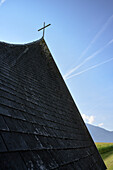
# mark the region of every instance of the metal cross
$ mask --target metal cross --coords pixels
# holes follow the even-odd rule
[[[44,25],[41,29],[37,30],[39,31],[43,30],[43,37],[44,39],[45,28],[51,25],[52,24],[49,24],[45,26],[45,22],[44,21]]]

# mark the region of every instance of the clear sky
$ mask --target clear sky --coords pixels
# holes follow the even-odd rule
[[[42,36],[42,32],[38,32],[37,30],[42,27],[45,20],[46,24],[51,23],[51,26],[46,29],[45,39],[56,63],[60,71],[63,76],[68,87],[85,121],[95,125],[97,125],[109,130],[113,130],[113,0],[0,0],[0,41],[3,41],[17,44],[31,42],[40,39]]]

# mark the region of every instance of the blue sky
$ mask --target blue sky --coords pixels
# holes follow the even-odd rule
[[[113,1],[111,0],[52,0],[18,0],[0,0],[0,41],[3,41],[11,43],[18,43],[16,44],[31,42],[41,38],[42,36],[42,32],[38,32],[37,30],[42,27],[44,20],[47,24],[51,23],[51,26],[46,29],[45,35],[45,39],[56,63],[60,71],[63,76],[68,87],[85,121],[90,123],[96,125],[100,126],[109,130],[113,130]]]

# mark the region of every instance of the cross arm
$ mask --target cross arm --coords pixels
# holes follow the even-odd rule
[[[45,26],[38,30],[39,31],[51,25],[52,24],[49,24]]]

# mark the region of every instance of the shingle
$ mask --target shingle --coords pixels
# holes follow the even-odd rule
[[[43,147],[37,136],[33,135],[23,134],[22,136],[27,145],[30,150],[36,150],[43,149]]]
[[[28,133],[35,133],[36,130],[35,129],[33,125],[33,123],[25,121],[22,123],[24,127]]]
[[[0,130],[7,130],[8,132],[9,129],[3,117],[3,116],[0,115]]]
[[[51,150],[48,152],[50,152],[53,158],[59,166],[59,167],[64,164],[62,152],[61,154],[61,150]]]
[[[6,152],[7,150],[7,149],[3,140],[0,134],[0,152]]]
[[[19,127],[18,122],[18,121],[10,117],[4,117],[4,119],[8,127],[11,131],[17,131]]]
[[[52,144],[48,142],[48,137],[42,136],[38,136],[38,138],[40,142],[44,148],[51,148],[52,146],[50,145]]]
[[[10,109],[6,106],[0,104],[0,114],[4,115],[11,116]]]
[[[45,128],[43,128],[45,127],[38,124],[33,124],[33,126],[35,130],[36,133],[44,136],[47,136],[48,134]]]
[[[0,169],[3,170],[27,170],[27,168],[24,163],[24,162],[19,154],[20,153],[2,153],[4,154],[0,154]]]
[[[22,111],[21,111],[17,109],[13,109],[15,108],[11,109],[11,116],[15,118],[24,120],[25,118]]]
[[[54,159],[49,151],[45,150],[43,151],[39,151],[37,152],[41,159],[44,163],[47,169],[51,169],[59,167],[58,166],[58,165]]]
[[[28,148],[27,144],[26,143],[23,138],[21,133],[6,132],[2,132],[1,134],[8,149],[10,151],[25,150],[29,149]]]
[[[28,170],[29,168],[30,170],[32,169],[36,170],[34,169],[39,170],[39,169],[42,170],[46,170],[45,164],[44,163],[41,159],[37,152],[28,151],[26,152],[21,152],[21,155],[24,160],[24,161]]]
[[[64,164],[66,165],[60,167],[60,170],[74,170],[74,164],[72,163],[68,164]],[[82,170],[80,169],[76,168],[78,169],[76,170]]]

